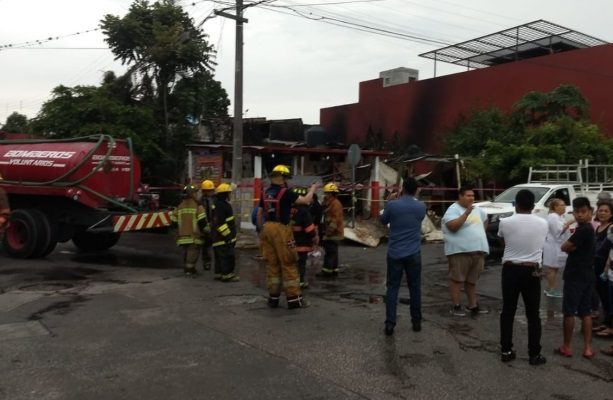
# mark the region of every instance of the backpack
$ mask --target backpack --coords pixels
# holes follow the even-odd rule
[[[280,223],[280,218],[281,216],[279,203],[286,191],[288,190],[287,187],[281,187],[277,194],[273,197],[271,191],[272,187],[269,187],[262,193],[262,197],[264,206],[263,210],[266,217],[274,212],[276,221]]]

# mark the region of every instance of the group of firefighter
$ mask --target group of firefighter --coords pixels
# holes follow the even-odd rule
[[[276,165],[270,175],[270,186],[261,192],[258,204],[254,211],[254,221],[259,237],[260,248],[266,267],[268,294],[268,305],[272,308],[278,308],[281,292],[285,293],[288,309],[307,307],[307,303],[302,297],[302,289],[307,288],[306,269],[309,256],[321,242],[324,251],[323,268],[316,276],[324,278],[334,278],[339,274],[338,242],[343,239],[343,208],[337,197],[339,190],[335,183],[328,183],[323,187],[324,196],[322,206],[316,198],[317,183],[307,187],[289,187],[288,182],[292,177],[288,166]],[[198,275],[196,267],[201,254],[204,271],[209,270],[214,266],[214,278],[223,282],[237,282],[240,278],[235,272],[235,250],[237,231],[236,222],[230,200],[232,188],[228,183],[222,183],[217,186],[210,180],[204,180],[200,186],[190,184],[184,187],[184,198],[170,216],[177,227],[177,244],[184,249],[184,274],[192,278]],[[211,249],[214,256],[212,264]]]

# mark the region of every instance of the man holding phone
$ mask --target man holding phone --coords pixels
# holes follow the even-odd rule
[[[442,229],[445,243],[444,250],[448,259],[449,271],[449,281],[448,286],[453,306],[450,313],[455,316],[465,316],[467,311],[474,315],[487,313],[488,311],[479,307],[477,303],[476,284],[484,267],[484,256],[489,253],[489,247],[486,236],[487,220],[487,214],[479,208],[474,206],[474,192],[472,186],[462,186],[459,190],[458,201],[451,205],[444,214],[442,221]],[[463,309],[460,303],[460,290],[463,285],[467,297],[468,305]]]

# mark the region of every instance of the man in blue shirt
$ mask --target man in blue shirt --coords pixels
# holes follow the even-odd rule
[[[410,294],[410,311],[413,330],[417,332],[421,330],[421,242],[421,225],[426,213],[426,205],[415,198],[418,186],[417,181],[413,178],[408,178],[404,180],[402,196],[398,199],[388,202],[380,219],[383,224],[390,224],[387,260],[387,288],[385,300],[386,306],[385,334],[389,336],[393,334],[396,323],[396,313],[398,294],[403,272],[407,274],[407,281]]]

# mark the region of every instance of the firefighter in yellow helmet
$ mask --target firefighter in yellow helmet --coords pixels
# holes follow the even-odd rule
[[[187,277],[196,277],[196,264],[200,255],[203,235],[210,229],[204,208],[198,202],[199,189],[196,185],[190,184],[183,189],[184,198],[177,208],[171,214],[171,221],[177,225],[177,245],[183,248],[184,254],[184,272]]]
[[[201,183],[202,198],[201,203],[204,209],[208,220],[211,221],[212,217],[211,213],[215,194],[215,184],[210,180],[203,180]],[[206,272],[211,269],[212,261],[212,241],[210,232],[204,236],[202,248],[202,260],[203,268]]]
[[[261,245],[262,253],[267,265],[267,284],[269,293],[268,304],[272,309],[278,307],[281,289],[281,284],[285,292],[289,309],[301,308],[307,306],[301,295],[299,272],[297,266],[298,257],[290,221],[292,204],[309,204],[318,185],[313,184],[305,195],[300,195],[288,189],[287,182],[291,177],[289,168],[284,165],[276,165],[272,171],[271,175],[271,185],[262,192],[260,204],[265,220],[262,227],[262,217],[258,218],[258,224],[261,228]]]
[[[10,208],[8,198],[6,193],[4,189],[0,188],[0,234],[2,234],[8,225],[8,222],[10,214]],[[0,182],[4,178],[0,175]]]
[[[212,243],[215,259],[214,265],[215,269],[215,279],[225,282],[236,282],[240,280],[239,276],[235,274],[235,260],[236,226],[232,208],[229,199],[232,189],[230,185],[226,183],[221,183],[215,190],[215,201],[212,207]]]
[[[291,224],[298,255],[298,267],[300,278],[300,287],[303,289],[308,288],[309,285],[306,279],[306,271],[308,255],[318,243],[317,227],[310,212],[309,206],[305,205],[298,205],[294,204],[291,211]],[[306,195],[309,191],[304,187],[295,187],[291,190],[299,195]]]
[[[339,271],[338,248],[338,244],[344,237],[344,232],[343,209],[341,204],[337,197],[339,189],[336,184],[331,182],[324,186],[324,199],[323,203],[324,211],[324,225],[322,234],[323,238],[322,243],[325,253],[323,266],[321,272],[315,276],[327,278],[337,276]]]

